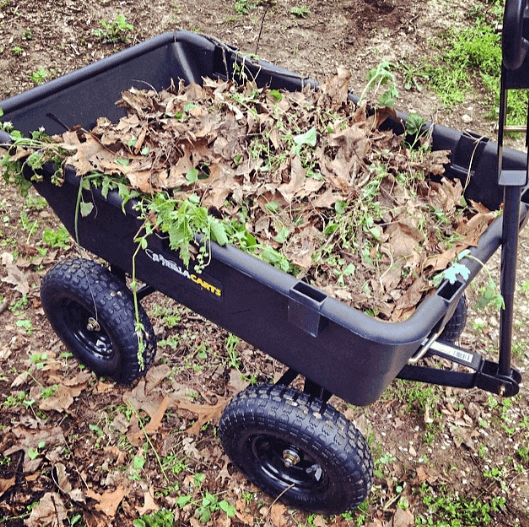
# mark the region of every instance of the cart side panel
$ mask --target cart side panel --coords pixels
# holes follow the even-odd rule
[[[296,279],[232,247],[222,248],[214,245],[212,261],[202,274],[185,268],[175,252],[168,247],[167,240],[152,235],[148,248],[136,256],[136,274],[139,279],[260,349],[335,394],[356,405],[370,404],[380,397],[383,390],[396,376],[416,350],[430,329],[446,310],[446,306],[441,306],[431,315],[432,319],[416,330],[405,332],[401,324],[389,324],[377,321],[307,286],[318,298],[314,301]],[[90,193],[95,206],[89,215],[76,221],[75,205],[79,188],[74,175],[71,171],[60,189],[51,183],[49,176],[35,186],[55,210],[62,222],[83,247],[128,273],[132,270],[133,255],[137,247],[134,239],[141,223],[130,211],[124,215],[117,196],[113,192],[104,200],[96,189]],[[308,316],[318,320],[315,331],[313,324],[306,325],[299,318]]]

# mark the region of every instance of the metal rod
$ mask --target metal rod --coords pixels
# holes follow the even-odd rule
[[[521,187],[505,187],[504,196],[503,227],[501,261],[501,293],[505,304],[500,313],[500,344],[499,371],[500,375],[509,375],[511,368],[511,356],[514,300],[514,294],[516,282],[516,275],[518,244]]]
[[[504,127],[504,131],[507,132],[519,132],[523,133],[527,131],[527,126],[525,125],[507,125],[505,126]]]

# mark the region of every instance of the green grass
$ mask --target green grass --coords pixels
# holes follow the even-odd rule
[[[488,117],[492,120],[498,119],[500,76],[502,56],[501,47],[501,34],[495,28],[495,24],[501,20],[503,9],[502,2],[484,2],[482,6],[478,5],[468,16],[472,21],[471,27],[463,28],[452,28],[437,35],[432,40],[435,52],[435,59],[423,59],[417,66],[412,62],[400,65],[406,88],[421,90],[423,86],[433,90],[446,108],[452,108],[467,101],[477,91],[485,94],[484,103],[490,107]],[[526,124],[527,93],[523,91],[511,91],[508,104],[507,124]]]
[[[415,525],[425,525],[433,527],[478,527],[491,525],[494,517],[505,507],[506,501],[505,497],[495,497],[484,502],[475,497],[452,495],[447,488],[434,489],[423,482],[418,492],[422,495],[422,503],[428,507],[427,512],[416,517]]]

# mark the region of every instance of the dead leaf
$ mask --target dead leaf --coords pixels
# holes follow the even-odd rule
[[[287,519],[285,516],[287,509],[285,505],[279,503],[275,503],[270,510],[270,515],[272,522],[275,527],[287,527],[288,523]]]
[[[198,416],[196,422],[186,431],[189,433],[195,435],[199,435],[203,426],[209,422],[216,422],[220,417],[224,408],[229,400],[227,399],[221,399],[217,404],[212,406],[208,405],[202,405],[191,403],[177,399],[175,399],[174,404],[177,408],[190,411]]]
[[[287,202],[292,202],[294,196],[302,191],[306,176],[306,171],[303,167],[299,155],[295,155],[291,160],[290,175],[290,179],[289,183],[280,185],[279,190]]]
[[[104,151],[104,147],[95,138],[92,134],[83,134],[83,142],[80,141],[78,134],[74,131],[69,131],[62,134],[64,143],[58,145],[69,150],[75,149],[75,153],[65,159],[65,164],[72,166],[75,170],[77,176],[82,176],[94,170],[95,167],[92,162],[95,155]]]
[[[149,369],[146,375],[146,383],[145,392],[149,393],[165,379],[170,375],[171,371],[171,367],[167,364],[159,364],[161,365],[154,366]]]
[[[138,511],[139,514],[142,515],[152,512],[158,511],[160,507],[156,503],[154,497],[154,488],[150,487],[144,496],[144,504]]]
[[[15,378],[11,384],[11,387],[14,388],[23,385],[29,376],[29,372],[22,372]]]
[[[41,456],[31,459],[28,454],[29,450],[33,450],[37,451],[39,443],[44,442],[47,448],[54,446],[63,445],[65,441],[62,428],[58,426],[50,428],[44,428],[36,432],[19,427],[13,428],[12,432],[18,440],[16,444],[3,452],[4,457],[21,450],[24,450],[24,458],[23,469],[25,473],[30,474],[35,472],[43,461]]]
[[[161,394],[157,394],[149,395],[145,393],[145,379],[141,379],[133,390],[124,393],[123,400],[126,404],[131,404],[138,413],[141,409],[149,415],[151,419],[156,415],[161,404],[164,398]]]
[[[238,393],[242,391],[249,385],[248,381],[243,379],[241,372],[234,368],[230,370],[230,375],[229,386],[233,388],[233,393]]]
[[[133,415],[131,420],[129,426],[126,436],[130,443],[135,446],[139,446],[143,444],[145,440],[144,432],[140,429],[138,420],[136,416],[137,415]]]
[[[107,517],[112,518],[116,515],[117,509],[127,492],[127,490],[123,485],[119,485],[114,491],[108,491],[101,495],[98,494],[91,489],[86,490],[85,494],[98,502],[95,506],[95,509],[104,513]]]
[[[325,192],[317,197],[312,203],[313,206],[317,208],[331,208],[339,200],[343,200],[343,196],[340,194],[335,194],[332,188],[328,188]]]
[[[11,478],[6,479],[0,478],[0,497],[8,490],[16,485],[16,477],[14,476]]]
[[[322,94],[319,101],[321,105],[321,98],[329,98],[331,108],[336,109],[340,107],[343,104],[347,102],[349,91],[349,85],[352,75],[351,71],[342,67],[338,67],[337,74],[329,77],[320,88]]]
[[[230,479],[231,475],[228,470],[228,466],[231,462],[231,460],[225,455],[223,455],[221,459],[223,463],[223,468],[219,471],[217,475],[216,480],[220,480],[221,485],[224,485],[225,481]]]
[[[236,502],[236,515],[239,520],[246,526],[253,527],[254,523],[254,518],[252,513],[246,511],[247,506],[246,501],[242,499],[238,499]]]
[[[2,281],[15,286],[15,290],[19,292],[23,295],[27,295],[30,291],[29,278],[29,273],[25,273],[19,269],[13,261],[13,255],[5,251],[2,255],[2,265],[6,268],[7,276],[2,278]]]
[[[418,304],[422,298],[424,291],[428,289],[428,284],[426,280],[420,275],[398,300],[395,306],[399,309],[406,310],[410,308],[415,308]]]
[[[73,379],[63,381],[63,384],[60,384],[58,389],[54,394],[54,395],[41,401],[39,405],[39,408],[44,411],[48,411],[53,410],[59,412],[68,410],[74,401],[74,398],[79,396],[88,385],[88,380]],[[86,374],[85,379],[87,375],[90,376],[90,374]]]
[[[114,384],[108,383],[102,382],[104,381],[99,380],[95,388],[97,393],[100,394],[104,394],[109,392],[113,390],[114,388]]]
[[[171,398],[169,396],[165,396],[157,410],[155,414],[151,418],[149,422],[145,427],[145,432],[148,434],[153,434],[160,426],[164,416],[167,408],[171,402]]]
[[[413,527],[415,524],[415,520],[413,515],[409,509],[404,510],[399,507],[396,507],[396,511],[392,521],[392,527]]]
[[[68,474],[67,474],[65,465],[62,463],[58,463],[54,466],[56,474],[56,482],[60,490],[65,493],[69,493],[72,489],[72,487],[69,481]]]
[[[28,527],[62,527],[64,521],[68,518],[67,510],[60,495],[54,492],[48,492],[39,500],[38,504],[33,507],[29,518],[23,522]]]

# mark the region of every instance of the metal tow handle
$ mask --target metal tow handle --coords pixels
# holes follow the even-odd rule
[[[512,338],[513,326],[514,293],[516,282],[516,272],[520,218],[520,206],[522,190],[527,184],[528,177],[527,168],[523,170],[504,170],[502,166],[504,132],[506,127],[507,91],[513,87],[508,80],[510,71],[521,69],[520,73],[525,72],[529,65],[524,64],[529,46],[529,41],[524,37],[525,30],[524,23],[527,18],[529,29],[529,21],[528,0],[507,0],[504,15],[502,42],[502,61],[498,142],[498,184],[504,188],[504,199],[501,262],[501,291],[505,304],[500,314],[499,374],[508,377],[511,371]],[[529,88],[529,85],[517,85],[516,88]]]
[[[503,63],[505,67],[510,70],[518,69],[522,65],[529,47],[529,41],[524,36],[524,16],[527,10],[527,0],[507,0],[504,15],[502,41]]]

